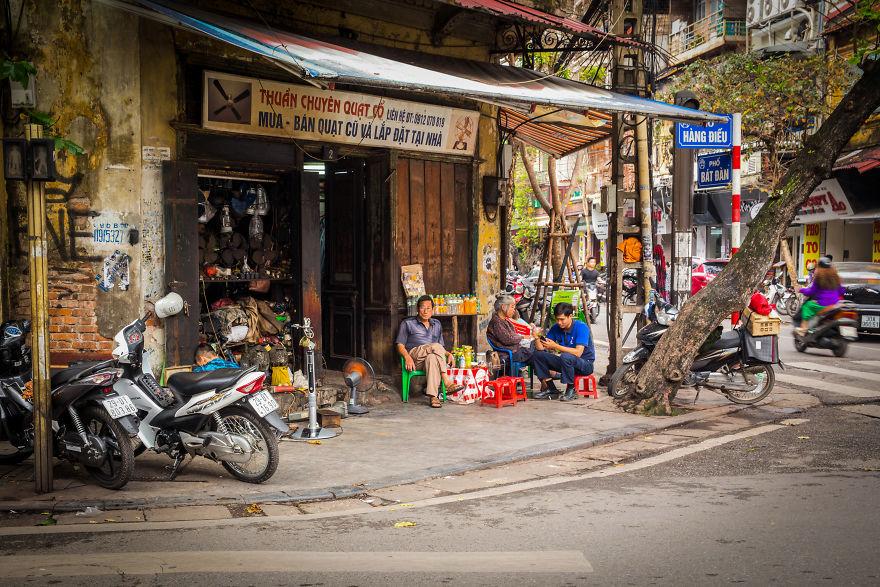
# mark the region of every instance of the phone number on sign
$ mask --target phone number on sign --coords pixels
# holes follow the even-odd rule
[[[122,242],[124,231],[120,229],[93,229],[93,241],[96,243],[121,244]]]

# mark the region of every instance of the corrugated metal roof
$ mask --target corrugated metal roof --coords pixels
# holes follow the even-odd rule
[[[541,122],[541,118],[502,107],[500,118],[500,124],[503,129],[525,142],[557,157],[561,157],[581,149],[591,144],[609,138],[611,130],[611,124],[607,123],[600,127],[582,127],[557,123],[549,123]]]
[[[506,0],[440,0],[446,3],[490,14],[499,18],[536,25],[543,28],[550,28],[578,36],[593,39],[598,41],[603,39],[610,44],[637,46],[642,45],[638,41],[609,34],[605,31],[582,22],[548,13],[531,7],[522,5]]]
[[[833,168],[834,170],[855,169],[860,173],[864,173],[880,166],[880,147],[873,147],[875,148],[864,149],[851,152],[838,158]]]

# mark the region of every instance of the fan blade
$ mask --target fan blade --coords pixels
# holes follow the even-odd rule
[[[250,88],[248,88],[240,93],[239,95],[232,99],[233,103],[236,103],[250,96],[251,91]]]
[[[237,120],[242,120],[242,116],[234,106],[230,106],[230,108]]]
[[[213,112],[214,116],[218,115],[226,109],[228,108],[228,105],[224,105]]]
[[[222,86],[219,80],[215,78],[213,81],[213,84],[219,92],[223,98],[223,99],[228,101],[229,100],[229,96],[228,95]]]

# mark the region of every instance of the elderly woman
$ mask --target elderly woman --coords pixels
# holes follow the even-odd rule
[[[513,361],[523,363],[530,364],[533,352],[532,339],[516,333],[512,321],[516,313],[516,303],[513,297],[505,294],[498,297],[495,302],[494,311],[487,328],[487,337],[493,347],[510,350],[513,354]]]

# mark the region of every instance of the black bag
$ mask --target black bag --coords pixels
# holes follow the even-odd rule
[[[742,333],[742,350],[744,359],[747,364],[773,364],[779,362],[778,343],[778,336],[774,335],[755,337],[745,331]]]

